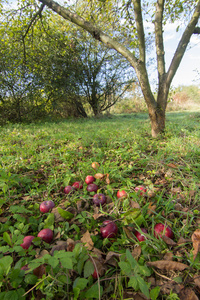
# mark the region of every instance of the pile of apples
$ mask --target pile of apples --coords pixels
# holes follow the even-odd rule
[[[87,175],[85,179],[85,183],[87,184],[87,191],[95,193],[92,199],[94,205],[99,206],[103,206],[106,202],[106,195],[102,193],[97,193],[98,189],[99,189],[98,185],[94,183],[96,179],[93,175]],[[111,239],[116,237],[118,232],[118,227],[115,221],[111,220],[105,220],[100,228],[100,233],[102,238],[106,238]],[[154,236],[157,238],[164,236],[164,235],[172,239],[174,235],[172,229],[167,225],[161,224],[163,223],[159,223],[154,226]],[[51,242],[53,238],[53,232],[50,228],[45,228],[40,231],[37,236],[47,243]],[[75,181],[72,185],[68,185],[64,187],[64,193],[68,195],[74,192],[74,191],[83,189],[83,184],[79,181]],[[46,213],[50,211],[55,207],[55,203],[51,200],[47,201],[43,201],[40,205],[40,209],[39,207],[41,213]],[[147,230],[144,228],[140,228],[140,230],[134,232],[135,236],[139,242],[145,241],[147,237],[146,238]],[[24,237],[23,242],[20,246],[24,249],[28,249],[30,246],[35,236],[30,235]],[[139,194],[137,195],[144,196],[148,190],[144,186],[140,185],[135,188],[135,192]],[[127,192],[124,189],[118,190],[116,195],[118,199],[122,199],[128,197]],[[91,164],[94,169],[99,168],[99,163],[95,162]]]

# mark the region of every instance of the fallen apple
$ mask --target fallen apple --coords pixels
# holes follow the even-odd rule
[[[98,186],[96,184],[92,183],[90,184],[88,184],[87,189],[88,192],[97,192],[98,188]]]
[[[69,185],[64,188],[64,193],[67,194],[68,194],[74,190],[75,189],[71,186]]]
[[[118,228],[115,222],[109,220],[105,220],[103,223],[103,225],[100,229],[101,236],[104,238],[113,238],[117,235],[118,229]]]
[[[167,225],[165,225],[161,223],[157,223],[154,228],[154,236],[157,238],[159,238],[159,235],[161,238],[164,234],[167,238],[168,237],[172,239],[174,235],[172,229]]]
[[[147,189],[143,186],[142,185],[140,186],[135,187],[135,192],[139,193],[141,196],[146,193]]]
[[[55,203],[51,200],[46,200],[48,201],[43,201],[40,205],[40,212],[45,213],[49,212],[51,209],[55,207]]]
[[[53,231],[51,229],[47,228],[44,228],[46,229],[42,229],[38,234],[38,238],[39,237],[44,241],[47,243],[50,243],[52,241],[53,237]]]
[[[20,246],[24,249],[28,249],[30,246],[32,242],[32,240],[36,237],[31,235],[29,236],[25,236],[23,240],[23,242]]]
[[[117,198],[126,198],[127,196],[127,194],[125,190],[118,190],[117,194]]]
[[[141,232],[137,231],[136,230],[135,235],[138,240],[138,241],[142,242],[140,241],[145,241],[146,239],[145,234],[144,236]],[[144,228],[140,228],[141,231],[145,233],[147,233],[147,230]]]
[[[87,175],[85,179],[85,183],[88,185],[93,183],[95,181],[95,177],[91,175]]]
[[[83,188],[83,184],[79,181],[77,181],[73,183],[72,186],[73,188],[78,189],[82,189]]]
[[[98,193],[100,194],[95,194],[93,197],[93,203],[98,206],[102,205],[106,203],[106,196],[102,193]]]

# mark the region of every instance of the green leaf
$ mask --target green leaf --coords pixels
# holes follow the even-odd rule
[[[93,274],[94,270],[94,266],[92,262],[89,260],[85,263],[84,268],[84,278],[86,278]]]
[[[85,289],[88,283],[88,279],[77,277],[79,278],[76,278],[73,284],[73,289],[75,288],[79,288],[81,290]]]
[[[126,250],[126,255],[127,259],[130,264],[132,269],[134,269],[138,267],[139,266],[137,262],[132,255],[129,249]]]
[[[58,212],[61,216],[62,217],[67,220],[71,219],[75,216],[73,214],[68,211],[63,210],[62,208],[58,207],[57,210]]]
[[[144,266],[138,265],[139,269],[139,273],[144,276],[148,276],[147,277],[151,275],[151,270],[146,266]]]
[[[137,280],[137,276],[133,275],[132,277],[131,275],[129,282],[128,283],[128,287],[132,287],[136,292],[139,288],[139,285]]]
[[[150,297],[148,284],[144,281],[144,279],[139,276],[137,276],[137,280],[139,285],[139,287],[142,293],[148,298]]]
[[[49,228],[53,226],[54,225],[55,217],[54,213],[49,213],[49,214],[45,221],[44,222],[45,226],[44,224],[44,228]]]
[[[90,298],[94,299],[92,298],[96,299],[99,299],[102,297],[103,292],[103,288],[104,287],[100,286],[100,298],[99,297],[99,287],[97,283],[94,285],[90,288],[89,288],[85,294],[85,299],[92,299]]]
[[[142,214],[141,215],[141,210],[137,208],[134,208],[130,210],[123,214],[124,219],[123,220],[124,225],[127,225],[131,223],[135,223],[139,226],[141,226],[145,221],[145,220]]]
[[[158,298],[160,291],[160,287],[158,286],[154,288],[150,291],[150,296],[151,300],[156,300]]]
[[[13,263],[13,258],[10,256],[4,256],[4,257],[0,259],[0,274],[4,274],[6,275],[8,274],[11,267],[12,261]]]
[[[48,259],[48,263],[53,267],[51,268],[56,268],[59,263],[59,259],[53,256],[52,257]]]
[[[10,236],[7,232],[4,232],[3,235],[3,239],[8,245],[12,246],[12,242]]]
[[[132,273],[131,267],[129,263],[125,262],[119,262],[118,264],[122,271],[125,275],[130,276]]]
[[[37,281],[38,278],[36,278],[38,277],[32,274],[27,274],[24,279],[24,281],[28,284],[35,285]]]

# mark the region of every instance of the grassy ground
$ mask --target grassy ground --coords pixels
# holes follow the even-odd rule
[[[200,114],[193,112],[167,113],[167,126],[165,136],[157,140],[151,138],[149,120],[147,114],[139,114],[112,116],[100,119],[57,121],[25,125],[14,124],[1,128],[0,133],[1,146],[0,151],[1,160],[0,165],[0,264],[2,268],[0,272],[1,286],[0,299],[161,299],[185,299],[194,293],[200,296],[200,258],[198,251],[200,239],[198,230],[200,222],[199,214],[200,162]],[[85,178],[88,174],[93,176],[97,173],[104,174],[103,179],[96,180],[100,192],[107,196],[107,203],[102,207],[95,207],[92,202],[93,193],[87,192]],[[30,248],[25,251],[20,245],[25,235],[36,236],[42,228],[51,228],[54,233],[54,240],[49,244],[35,238]],[[105,219],[114,220],[118,227],[118,235],[113,239],[102,239],[99,231]],[[154,225],[160,222],[171,227],[174,234],[173,239],[165,238],[154,238]],[[84,188],[69,195],[64,194],[63,188],[76,181],[81,181]],[[55,206],[51,213],[41,214],[38,206],[45,200],[54,200]],[[145,227],[148,231],[145,241],[139,243],[135,236],[135,231]],[[116,195],[119,188],[127,191],[127,198],[119,200]],[[148,191],[142,195],[135,192],[135,186],[144,185]],[[91,167],[92,162],[98,162],[101,166],[96,170]],[[92,276],[94,270],[98,270],[97,279]],[[25,271],[20,268],[28,264],[29,269]]]

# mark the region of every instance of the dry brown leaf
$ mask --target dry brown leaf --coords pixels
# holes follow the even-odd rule
[[[91,261],[93,262],[94,266],[94,268],[97,272],[100,277],[104,275],[106,270],[106,267],[103,261],[98,260],[100,259],[94,258],[92,256]]]
[[[0,217],[0,222],[3,223],[7,222],[7,217]]]
[[[173,163],[170,163],[166,165],[169,167],[172,168],[177,168],[178,166]]]
[[[102,217],[105,218],[105,214],[101,213],[97,213],[93,214],[94,221],[95,220],[96,220]]]
[[[57,209],[57,207],[56,207],[52,209],[52,213],[54,213],[55,221],[56,223],[65,221],[66,220],[62,217],[61,216],[58,212]]]
[[[58,241],[57,240],[56,245],[53,246],[50,252],[51,255],[55,254],[54,253],[54,251],[66,250],[67,248],[67,241]]]
[[[131,254],[132,254],[132,255],[136,260],[140,257],[142,250],[140,245],[136,246],[133,250]]]
[[[126,235],[128,238],[129,239],[134,239],[135,237],[132,231],[128,228],[124,226],[123,229],[126,234]]]
[[[173,241],[173,240],[168,237],[164,235],[163,234],[162,238],[165,243],[170,246],[176,246],[177,244],[177,243]]]
[[[95,170],[99,168],[100,164],[97,162],[92,162],[92,165],[91,165],[94,170],[95,168]]]
[[[121,254],[113,252],[114,251],[109,251],[106,256],[105,263],[106,263],[108,264],[116,267],[118,264],[118,262],[117,262],[119,259],[121,255]]]
[[[200,288],[200,275],[194,275],[194,282],[197,287]]]
[[[110,184],[109,174],[107,172],[106,174],[106,183],[109,184]]]
[[[167,261],[172,261],[173,259],[173,253],[172,252],[168,252],[164,255],[163,259]]]
[[[192,238],[193,246],[194,250],[193,251],[194,261],[197,255],[200,250],[200,229],[197,229],[192,235],[191,240]]]
[[[74,249],[75,245],[75,241],[70,238],[68,238],[67,241],[67,249],[66,250],[70,252],[72,252]],[[79,242],[78,240],[77,243]]]
[[[173,270],[182,271],[190,266],[187,265],[179,262],[171,261],[161,260],[159,261],[151,262],[147,262],[147,266],[154,267],[158,268],[158,269],[170,271],[171,270]]]
[[[199,299],[191,288],[184,288],[179,294],[179,296],[180,300],[199,300]]]
[[[106,175],[101,173],[97,173],[93,176],[97,179],[103,179]]]
[[[156,205],[153,204],[153,202],[149,202],[151,203],[149,204],[147,213],[148,215],[152,215],[156,210]]]
[[[140,206],[138,202],[131,200],[130,201],[130,206],[133,208],[140,208]]]
[[[91,236],[88,230],[83,234],[83,235],[81,239],[81,240],[85,245],[88,249],[88,250],[92,250],[94,245],[93,240],[92,242]]]
[[[35,269],[33,270],[33,274],[39,278],[42,278],[43,275],[46,274],[46,268],[44,264],[41,265]]]

